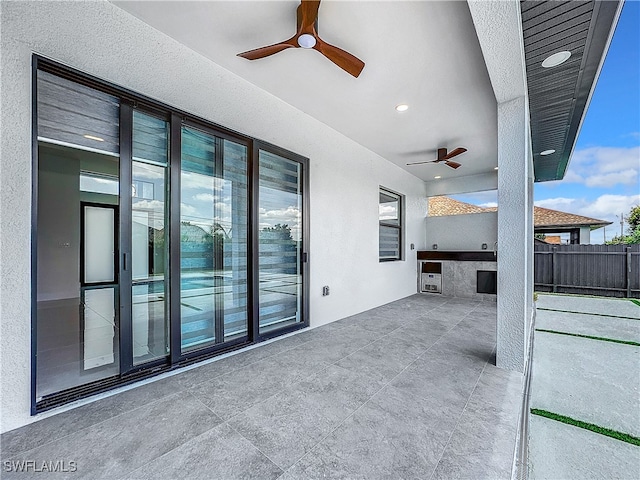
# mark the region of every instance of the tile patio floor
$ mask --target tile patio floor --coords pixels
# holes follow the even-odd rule
[[[304,331],[90,403],[2,435],[2,478],[172,479],[177,478],[227,479],[311,479],[315,478],[378,479],[510,478],[522,395],[522,375],[495,368],[496,303],[438,296],[415,295],[316,329]],[[75,461],[76,472],[49,474],[8,472],[6,461],[32,460],[41,469],[42,462]]]

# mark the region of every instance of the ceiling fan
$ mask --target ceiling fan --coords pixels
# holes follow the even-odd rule
[[[302,0],[297,9],[297,33],[289,39],[279,43],[259,48],[238,54],[239,56],[250,60],[254,60],[272,55],[289,48],[301,48],[317,50],[327,58],[344,70],[355,77],[359,76],[365,64],[360,60],[346,51],[325,42],[318,36],[317,30],[318,12],[321,1]]]
[[[416,162],[405,164],[408,165],[413,165],[429,163],[437,163],[444,162],[448,166],[454,169],[458,169],[461,165],[460,163],[452,161],[450,159],[463,153],[467,151],[467,148],[459,147],[448,153],[446,148],[439,148],[437,151],[437,158],[436,160]]]

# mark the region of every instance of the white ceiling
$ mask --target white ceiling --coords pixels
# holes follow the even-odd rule
[[[272,44],[289,38],[295,33],[297,0],[280,1],[217,1],[199,2],[147,1],[113,1],[116,5],[209,59],[303,111],[426,181],[440,174],[443,178],[492,172],[497,163],[497,123],[496,102],[466,1],[323,1],[319,9],[318,31],[322,39],[351,53],[365,62],[365,67],[359,78],[352,77],[314,50],[289,49],[264,59],[251,61],[235,56],[240,52]],[[455,159],[464,165],[456,171],[443,165],[404,166],[410,162],[435,159],[437,147],[455,148],[459,146],[466,147],[469,151]],[[394,107],[400,103],[409,103],[409,110],[399,114]]]

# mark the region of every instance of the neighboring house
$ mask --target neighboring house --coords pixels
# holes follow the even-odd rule
[[[534,233],[570,233],[570,244],[590,244],[590,231],[612,224],[611,222],[546,208],[534,206],[533,210],[534,218]],[[444,196],[429,197],[428,210],[428,216],[441,216],[495,212],[498,207],[482,207],[463,202]],[[545,243],[561,244],[560,236],[547,236]]]
[[[555,237],[549,237],[548,233],[569,233],[570,237],[569,244],[591,244],[590,231],[612,224],[612,222],[597,219],[574,214],[546,208],[534,206],[534,229],[535,233],[543,233],[547,235],[547,243],[556,243],[548,240]]]
[[[500,214],[486,213],[493,223],[486,239],[476,234],[477,224],[451,228],[444,216],[442,230],[468,250],[497,245],[497,366],[523,373],[527,360],[533,305],[533,183],[563,178],[623,3],[617,1],[549,2],[511,1],[322,2],[319,25],[328,25],[326,41],[346,49],[367,64],[357,79],[315,51],[291,48],[252,63],[237,54],[288,36],[295,27],[297,2],[82,2],[0,1],[1,112],[0,227],[0,391],[3,432],[40,419],[45,410],[56,412],[66,403],[302,328],[320,326],[417,293],[417,252],[437,243],[439,250],[452,249],[452,242],[436,241],[425,223],[426,198],[497,189]],[[210,251],[193,248],[192,269],[181,268],[181,247],[204,236],[193,228],[181,239],[181,222],[192,222],[208,231],[225,218],[224,275],[210,275]],[[132,190],[164,224],[152,243],[170,255],[150,255],[146,238],[132,244]],[[260,225],[288,224],[297,243],[294,251],[271,250],[259,233]],[[436,159],[436,149],[466,147],[457,170],[442,164],[406,165]],[[79,308],[96,312],[93,319],[106,325],[96,342],[99,352],[81,343],[91,326]],[[63,353],[54,345],[61,321],[68,328],[69,346]],[[96,179],[86,191],[78,191],[81,177]],[[289,263],[296,274],[273,271]],[[139,277],[132,278],[131,265],[141,265]]]

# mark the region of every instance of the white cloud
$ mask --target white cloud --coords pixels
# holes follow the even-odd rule
[[[589,187],[608,187],[619,184],[626,185],[631,185],[637,182],[638,176],[638,170],[632,169],[622,171],[609,173],[606,174],[590,176],[585,179],[585,185]]]
[[[214,192],[223,190],[224,186],[223,184],[227,181],[214,177],[196,173],[185,171],[181,171],[181,181],[183,190],[186,189],[195,189],[207,192],[216,193]]]
[[[498,203],[496,202],[486,202],[488,203],[483,203],[478,206],[486,208],[493,207],[497,207],[498,205]]]
[[[302,223],[301,212],[299,208],[295,206],[288,206],[287,208],[267,210],[263,208],[259,208],[260,225],[260,229],[267,227],[272,227],[278,224],[287,224],[291,229],[291,234],[294,240],[300,239]]]
[[[572,198],[561,197],[553,198],[535,201],[534,204],[540,207],[553,209],[560,210],[569,208],[579,200]]]
[[[608,194],[598,197],[594,202],[589,202],[580,207],[576,213],[578,214],[615,222],[616,216],[622,214],[627,215],[633,206],[640,204],[640,195],[621,195]]]
[[[605,188],[617,185],[632,185],[640,182],[640,146],[634,147],[591,147],[575,151],[564,179],[565,182],[582,183],[589,187],[598,187]]]
[[[192,198],[195,200],[201,201],[205,202],[210,203],[214,202],[217,198],[215,195],[208,193],[201,193],[193,196]]]

